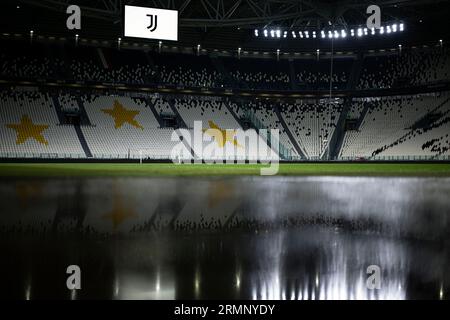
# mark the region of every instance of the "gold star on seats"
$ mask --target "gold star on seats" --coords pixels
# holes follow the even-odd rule
[[[115,100],[114,105],[112,109],[101,109],[101,111],[113,117],[115,122],[115,127],[116,129],[121,128],[124,123],[128,123],[133,126],[137,128],[143,129],[143,127],[134,119],[136,115],[138,115],[140,111],[138,110],[129,110],[124,107],[119,101]]]
[[[226,142],[229,142],[238,147],[242,148],[242,146],[238,143],[236,138],[235,137],[236,131],[238,130],[228,130],[222,129],[218,126],[212,121],[208,121],[210,128],[208,129],[203,129],[203,132],[213,137],[216,142],[221,149],[225,146]]]
[[[48,145],[48,141],[44,137],[42,133],[45,130],[50,126],[48,125],[42,125],[34,124],[28,115],[23,115],[21,119],[19,124],[6,124],[6,127],[15,130],[17,134],[16,144],[18,145],[24,143],[27,139],[32,138],[44,145]]]

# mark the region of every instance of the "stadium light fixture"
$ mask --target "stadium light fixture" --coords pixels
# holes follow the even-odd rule
[[[392,24],[381,26],[378,32],[375,28],[369,28],[362,26],[348,30],[344,29],[332,29],[312,30],[313,29],[306,30],[293,30],[271,29],[261,29],[265,37],[270,37],[275,39],[286,38],[297,39],[295,38],[308,39],[312,38],[315,39],[319,37],[323,39],[327,38],[332,39],[347,38],[347,36],[356,37],[360,37],[379,34],[381,35],[394,33],[403,31],[405,27],[403,23],[392,23]],[[259,33],[258,29],[254,29],[255,36],[258,37]]]

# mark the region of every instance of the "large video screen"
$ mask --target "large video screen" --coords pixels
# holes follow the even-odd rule
[[[126,5],[125,8],[125,12],[124,35],[127,37],[132,37],[153,39],[178,41],[178,10],[170,10],[133,6]]]

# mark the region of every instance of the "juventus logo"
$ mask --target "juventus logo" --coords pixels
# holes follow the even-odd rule
[[[150,17],[150,24],[151,25],[147,26],[147,30],[148,28],[150,32],[151,32],[155,31],[157,27],[157,15],[149,14],[146,15],[149,17]]]

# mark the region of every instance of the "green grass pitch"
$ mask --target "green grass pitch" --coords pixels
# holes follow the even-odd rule
[[[76,177],[81,176],[85,177],[122,176],[139,177],[162,176],[215,176],[238,175],[260,175],[261,165],[237,164],[185,164],[181,165],[168,163],[160,164],[155,163],[139,164],[128,163],[124,164],[116,163],[34,163],[30,164],[20,163],[2,163],[0,167],[0,177]],[[303,163],[289,164],[280,164],[278,175],[289,176],[312,176],[316,175],[349,176],[427,176],[450,177],[450,164],[446,163],[321,163]]]

